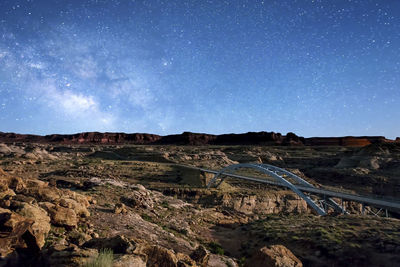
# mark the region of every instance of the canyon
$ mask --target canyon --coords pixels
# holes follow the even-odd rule
[[[387,218],[374,207],[367,207],[368,214],[363,215],[360,203],[346,202],[345,207],[350,214],[338,214],[331,210],[327,216],[319,216],[298,195],[285,188],[229,178],[217,188],[205,188],[213,175],[191,167],[198,167],[216,170],[237,163],[265,163],[287,169],[315,186],[351,193],[390,198],[396,201],[400,200],[400,143],[380,137],[321,139],[309,141],[291,134],[256,133],[217,136],[187,133],[163,137],[143,134],[89,133],[73,135],[32,136],[1,133],[0,149],[0,266],[91,266],[100,261],[109,266],[227,266],[337,266],[351,264],[355,266],[377,265],[390,266],[400,264],[400,214],[390,211]],[[257,175],[250,172],[240,174]]]

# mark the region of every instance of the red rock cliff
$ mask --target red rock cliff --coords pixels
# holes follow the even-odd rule
[[[372,143],[389,142],[395,142],[391,140],[388,140],[381,136],[373,137],[368,136],[358,137],[318,137],[308,138],[300,137],[293,133],[289,133],[285,135],[279,133],[269,132],[251,132],[239,134],[230,134],[214,135],[210,134],[185,132],[181,134],[162,136],[153,134],[139,133],[134,133],[130,134],[124,133],[111,133],[89,132],[67,135],[56,134],[43,136],[35,135],[29,135],[0,132],[0,142],[12,143],[13,142],[50,143],[79,144],[149,144],[172,145],[298,145],[321,146],[365,146]]]

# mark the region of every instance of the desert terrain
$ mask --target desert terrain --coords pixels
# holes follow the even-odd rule
[[[277,137],[278,144],[210,144],[209,139],[202,137],[184,139],[195,142],[182,145],[173,138],[163,140],[170,144],[156,144],[158,137],[139,137],[153,144],[134,144],[127,142],[68,142],[64,140],[17,140],[3,135],[3,141],[0,145],[0,266],[240,266],[400,266],[400,214],[390,211],[387,217],[361,213],[360,203],[346,202],[346,208],[351,214],[337,214],[332,212],[326,216],[319,216],[296,194],[285,188],[228,178],[217,188],[206,189],[206,185],[214,175],[184,166],[192,166],[215,170],[237,163],[265,163],[287,169],[316,186],[365,195],[382,196],[398,201],[400,197],[400,144],[396,142],[378,142],[364,138],[350,146],[331,138],[329,143],[292,137]],[[257,175],[250,172],[241,174]]]

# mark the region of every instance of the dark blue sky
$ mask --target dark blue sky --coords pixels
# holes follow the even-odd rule
[[[162,134],[179,133],[183,131],[218,133],[257,131],[294,132],[303,136],[382,135],[392,138],[400,135],[400,0],[325,1],[309,0],[287,1],[169,1],[121,1],[0,0],[0,131],[43,134],[100,131],[148,132]]]

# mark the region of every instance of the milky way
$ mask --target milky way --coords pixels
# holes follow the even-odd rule
[[[162,134],[179,133],[183,131],[218,133],[257,131],[293,132],[305,136],[382,135],[392,138],[400,134],[400,1],[391,0],[335,1],[216,1],[78,1],[0,0],[0,131],[43,134],[100,131],[148,132]]]

